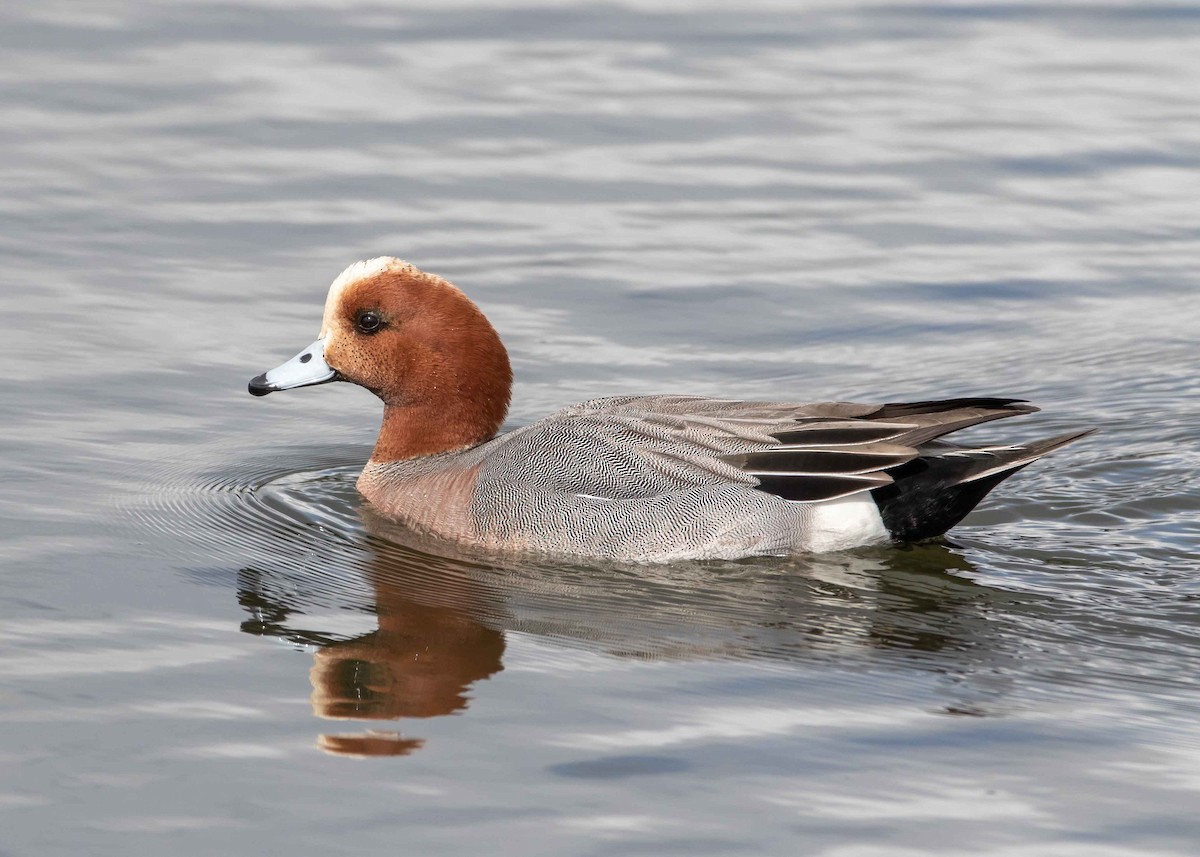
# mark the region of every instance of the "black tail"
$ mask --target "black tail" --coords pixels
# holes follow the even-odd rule
[[[885,526],[896,541],[918,541],[938,537],[960,522],[990,491],[1007,478],[1042,456],[1091,432],[1091,430],[1069,434],[1019,446],[972,449],[938,444],[922,450],[921,456],[888,471],[894,483],[871,490]]]

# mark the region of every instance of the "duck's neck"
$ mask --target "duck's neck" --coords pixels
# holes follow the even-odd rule
[[[478,412],[468,412],[466,408],[457,408],[440,405],[427,404],[411,406],[385,405],[383,422],[371,459],[372,465],[424,457],[471,447],[491,438],[496,434],[504,415],[502,410],[497,419],[492,408]]]
[[[405,320],[399,329],[404,334],[403,345],[389,365],[394,371],[390,380],[376,392],[386,405],[381,430],[370,463],[374,464],[408,460],[464,449],[490,439],[498,432],[507,412],[513,382],[509,357],[498,335],[479,309],[457,289],[442,279],[424,274],[419,301],[423,312]]]

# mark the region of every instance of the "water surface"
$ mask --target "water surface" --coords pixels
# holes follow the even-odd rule
[[[0,515],[0,855],[404,852],[426,854],[1192,855],[1200,838],[1200,582],[1200,324],[1194,274],[1200,267],[1200,7],[1192,3],[770,3],[629,3],[97,2],[6,2],[0,19],[0,304],[5,316]],[[987,394],[1032,398],[1045,413],[976,431],[976,438],[1037,437],[1097,424],[1103,430],[1008,481],[943,544],[813,557],[639,568],[537,559],[499,563],[404,548],[361,506],[352,485],[376,432],[379,408],[369,393],[343,384],[252,400],[244,382],[312,341],[327,283],[351,260],[397,254],[456,282],[481,304],[508,343],[518,376],[511,426],[587,397],[629,392],[876,401]]]

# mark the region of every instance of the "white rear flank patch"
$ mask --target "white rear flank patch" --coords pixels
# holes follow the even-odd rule
[[[881,544],[890,540],[890,535],[884,525],[877,506],[869,493],[865,492],[812,505],[809,521],[809,542],[806,549],[815,552],[837,551],[872,544]]]

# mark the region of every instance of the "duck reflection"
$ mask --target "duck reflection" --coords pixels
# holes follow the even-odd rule
[[[295,590],[288,594],[280,587],[285,577],[246,567],[239,574],[239,602],[255,617],[242,623],[244,632],[275,636],[315,647],[310,674],[313,714],[327,720],[389,721],[404,718],[428,718],[453,714],[468,707],[470,685],[503,670],[504,632],[472,619],[474,591],[455,585],[440,593],[444,603],[422,603],[420,596],[440,564],[436,557],[416,557],[388,550],[387,545],[374,545],[365,568],[369,605],[351,597],[359,610],[374,610],[377,629],[348,639],[299,627],[308,623],[312,602],[328,602],[327,598]],[[423,746],[424,740],[407,738],[395,731],[369,730],[361,734],[321,735],[318,745],[333,754],[359,756],[406,755]],[[424,574],[414,574],[414,560]]]
[[[325,719],[392,720],[404,717],[425,718],[452,714],[467,707],[469,686],[502,670],[503,634],[472,620],[462,608],[424,605],[402,597],[399,581],[376,575],[372,580],[376,597],[378,630],[353,639],[333,642],[316,650],[310,676],[314,714]],[[333,753],[356,755],[406,755],[424,744],[420,739],[405,739],[397,733],[370,732],[364,735],[321,735],[320,746]]]
[[[311,698],[314,714],[328,720],[384,721],[445,716],[467,710],[474,687],[503,670],[506,632],[518,631],[623,657],[689,659],[830,660],[848,668],[877,666],[882,658],[944,674],[954,686],[939,706],[945,713],[982,714],[1003,690],[1003,652],[986,617],[1002,594],[947,572],[970,570],[964,558],[943,545],[805,558],[635,567],[521,562],[482,564],[474,557],[437,557],[394,524],[363,511],[368,538],[352,550],[344,541],[318,552],[317,564],[301,568],[244,568],[239,575],[239,602],[252,616],[241,627],[248,633],[274,636],[312,647]],[[355,756],[408,755],[425,743],[396,731],[372,729],[359,733],[322,735],[318,744],[330,753]],[[355,635],[331,631],[348,614],[374,618],[375,629]]]
[[[400,597],[394,584],[377,580],[379,630],[361,637],[331,643],[315,652],[310,677],[313,689],[312,701],[315,713],[327,719],[394,719],[402,717],[426,718],[450,714],[467,707],[466,689],[475,682],[502,670],[503,633],[475,622],[455,608],[424,606]]]

